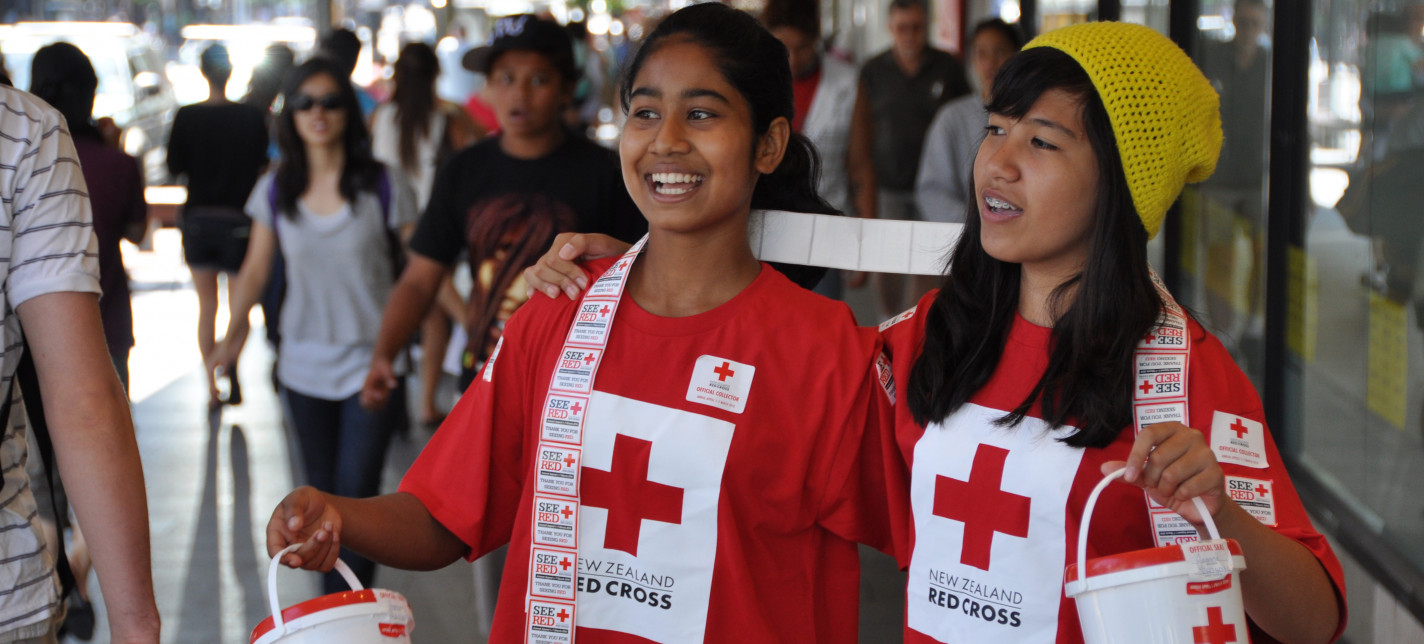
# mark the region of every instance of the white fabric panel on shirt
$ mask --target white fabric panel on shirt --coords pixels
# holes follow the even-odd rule
[[[704,641],[718,536],[718,505],[723,474],[734,431],[734,424],[707,416],[595,391],[591,396],[584,436],[578,558],[582,589],[578,596],[577,626],[629,633],[658,643],[698,643]],[[647,458],[646,481],[635,480],[631,483],[673,495],[662,504],[655,491],[640,495],[637,504],[611,509],[597,507],[599,499],[592,498],[589,476],[602,475],[621,478],[630,470],[636,473],[640,459]],[[610,526],[610,513],[654,514],[667,509],[680,516],[677,522],[631,517],[636,523]],[[632,451],[639,442],[646,451],[644,455]],[[636,555],[623,549],[631,546]]]
[[[942,423],[928,426],[915,448],[911,490],[916,539],[907,584],[907,626],[942,642],[1053,642],[1056,638],[1061,591],[1060,582],[1066,554],[1066,502],[1084,452],[1061,443],[1043,420],[1029,417],[1011,429],[994,424],[1004,412],[967,403]]]
[[[750,242],[754,253],[762,261],[814,266],[847,270],[927,275],[941,275],[949,252],[963,228],[963,224],[873,219],[779,211],[753,210],[749,225]]]

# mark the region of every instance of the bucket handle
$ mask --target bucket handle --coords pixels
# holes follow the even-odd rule
[[[1127,467],[1123,467],[1105,476],[1093,489],[1088,499],[1083,517],[1081,521],[1077,545],[1077,562],[1079,579],[1087,579],[1086,557],[1087,541],[1090,520],[1098,498],[1105,488],[1113,481],[1124,476]],[[1217,540],[1221,538],[1213,519],[1200,497],[1193,497],[1192,501],[1206,526],[1211,540]]]
[[[297,543],[287,546],[270,559],[268,575],[269,605],[274,621],[274,631],[286,635],[285,624],[278,597],[276,578],[282,557],[298,549],[303,544]],[[352,590],[359,591],[364,589],[363,585],[347,565],[338,558],[334,567],[348,584]]]

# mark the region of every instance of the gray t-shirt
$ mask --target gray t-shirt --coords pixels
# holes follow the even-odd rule
[[[388,173],[391,187],[390,213],[384,213],[379,197],[373,192],[361,192],[355,202],[332,214],[315,214],[299,201],[297,217],[282,216],[275,227],[286,268],[287,290],[281,318],[282,343],[279,349],[278,376],[283,385],[305,395],[337,401],[359,392],[365,379],[385,306],[396,280],[386,226],[396,229],[413,221],[417,215],[414,192],[398,172]],[[269,191],[273,176],[270,172],[259,180],[245,208],[256,224],[273,228]]]
[[[974,199],[974,188],[971,181],[972,170],[979,146],[984,138],[989,119],[982,100],[976,92],[946,103],[937,114],[926,135],[916,182],[916,201],[923,220],[950,223],[964,223],[967,212],[967,204]]]

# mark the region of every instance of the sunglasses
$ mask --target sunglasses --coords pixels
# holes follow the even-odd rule
[[[341,97],[337,94],[331,94],[318,98],[314,98],[305,94],[298,94],[291,100],[290,105],[293,110],[299,112],[304,112],[316,106],[320,106],[323,110],[330,111],[334,111],[343,108]]]

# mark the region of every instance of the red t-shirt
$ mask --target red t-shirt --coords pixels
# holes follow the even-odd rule
[[[1056,441],[1072,429],[1050,430],[1037,405],[1016,428],[993,424],[1025,399],[1047,367],[1052,331],[1016,317],[999,364],[989,383],[943,422],[924,428],[913,420],[903,394],[897,402],[894,439],[909,473],[891,483],[892,499],[908,503],[892,510],[907,528],[897,536],[897,549],[909,562],[905,642],[1083,642],[1075,605],[1064,594],[1063,571],[1076,552],[1080,521],[1091,489],[1102,479],[1101,464],[1126,459],[1136,435],[1126,427],[1109,447],[1080,449]],[[1193,320],[1188,323],[1192,341],[1188,362],[1188,425],[1205,432],[1230,482],[1257,492],[1237,501],[1257,518],[1308,548],[1318,559],[1343,598],[1343,572],[1326,539],[1314,530],[1292,485],[1273,440],[1264,426],[1264,414],[1254,388],[1219,342]],[[1145,494],[1135,486],[1114,483],[1105,489],[1090,520],[1088,558],[1155,547]],[[884,329],[883,336],[902,392],[923,341],[925,319],[936,292],[925,295],[912,316]],[[1249,465],[1228,462],[1223,450],[1233,450],[1230,427],[1239,419],[1256,428],[1245,433],[1246,445],[1261,457]],[[1275,641],[1251,625],[1253,643]],[[937,490],[973,490],[969,495],[936,494]],[[1342,600],[1340,630],[1344,628],[1345,607]]]
[[[873,365],[879,353],[878,333],[856,327],[848,307],[799,288],[765,264],[758,278],[732,300],[706,313],[682,318],[655,317],[624,295],[586,413],[578,533],[580,587],[576,636],[580,642],[854,642],[857,635],[859,562],[856,541],[887,549],[890,541],[878,428],[891,423],[890,398],[880,386]],[[402,481],[401,490],[416,495],[438,521],[469,545],[472,559],[510,542],[490,641],[523,642],[535,455],[551,372],[577,309],[574,301],[536,297],[519,310],[504,329],[502,345]],[[586,266],[592,281],[613,259]]]
[[[792,125],[795,132],[801,132],[803,128],[822,77],[822,70],[819,66],[813,73],[793,81],[794,112]]]

